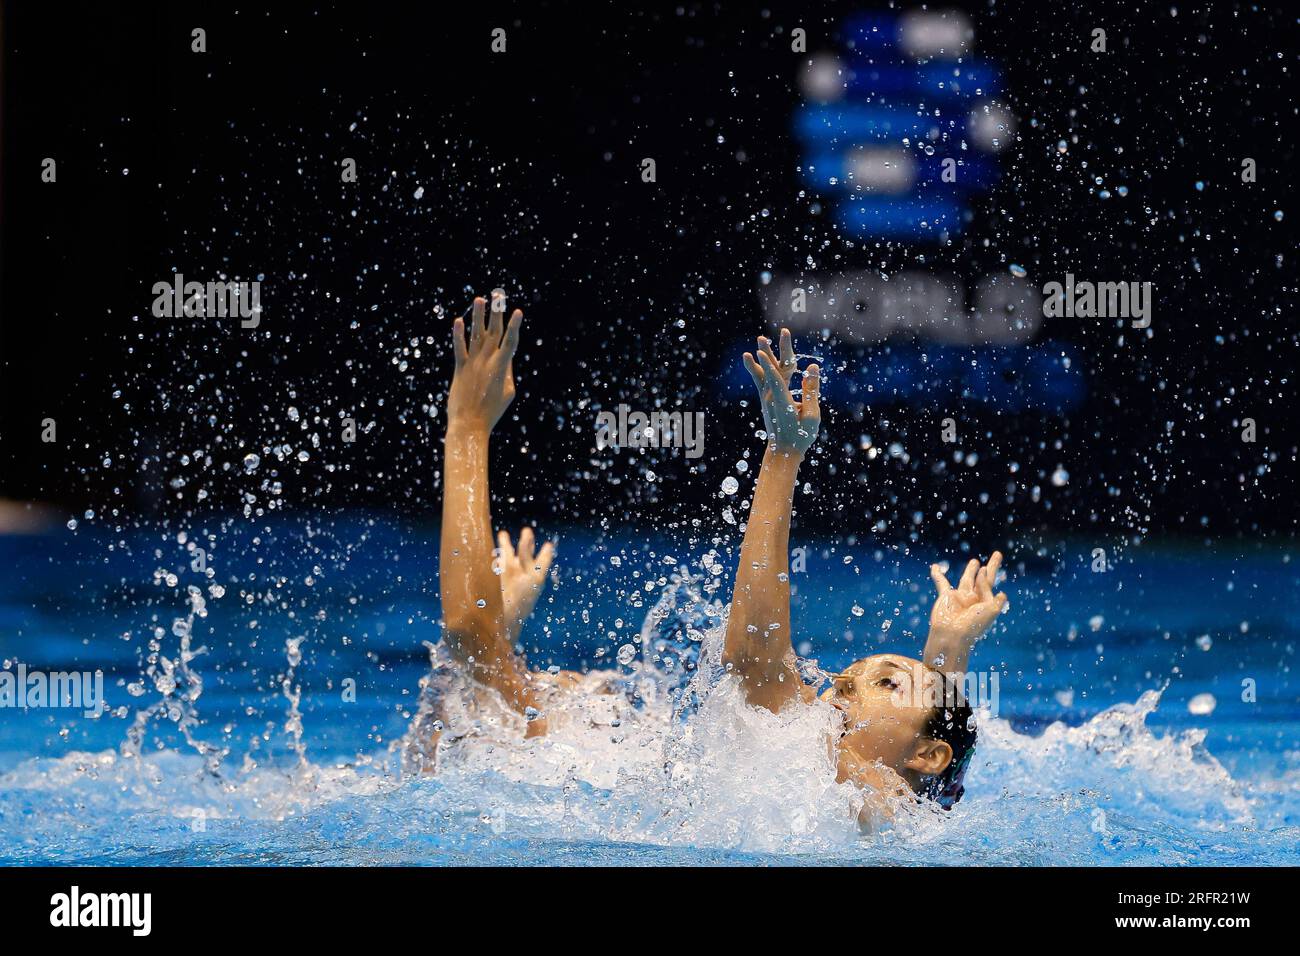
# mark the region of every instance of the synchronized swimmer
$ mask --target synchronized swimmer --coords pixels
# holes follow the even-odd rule
[[[972,650],[1006,605],[1007,595],[993,592],[1003,556],[995,551],[985,565],[972,558],[954,588],[939,564],[930,568],[937,594],[921,659],[886,653],[863,658],[831,678],[824,692],[805,682],[799,670],[790,627],[789,540],[793,495],[799,468],[820,429],[820,370],[815,363],[803,368],[797,400],[789,385],[798,368],[789,331],[781,330],[778,355],[764,336],[743,358],[761,402],[766,446],[745,531],[727,625],[722,663],[740,684],[745,704],[774,712],[824,701],[841,714],[839,738],[831,741],[839,782],[853,782],[870,796],[869,807],[882,811],[899,798],[928,799],[947,809],[962,797],[962,779],[977,740],[973,716],[960,688]],[[523,528],[515,545],[503,530],[493,543],[489,493],[489,437],[515,396],[513,366],[523,315],[517,308],[506,321],[504,296],[494,293],[493,302],[475,298],[467,338],[464,318],[455,318],[453,329],[455,368],[447,402],[440,582],[445,648],[476,694],[499,696],[511,710],[525,716],[525,738],[547,734],[546,700],[559,687],[574,689],[584,676],[574,672],[534,672],[513,648],[544,587],[556,551],[553,542],[537,547],[532,529]],[[933,697],[915,693],[921,687],[939,688]]]

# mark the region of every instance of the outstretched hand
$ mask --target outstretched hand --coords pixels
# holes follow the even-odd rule
[[[820,424],[819,392],[820,384],[820,370],[816,364],[810,364],[804,369],[800,401],[795,400],[788,385],[797,367],[789,331],[782,328],[780,343],[780,359],[773,353],[770,340],[763,336],[758,337],[757,358],[747,351],[742,358],[759,394],[769,447],[776,451],[801,455],[815,442]]]
[[[547,576],[555,554],[555,543],[548,541],[535,554],[535,538],[533,529],[526,527],[520,532],[517,549],[512,543],[509,533],[503,530],[497,534],[498,547],[493,562],[500,570],[499,576],[506,616],[511,629],[515,634],[532,611],[545,587]]]
[[[992,592],[1002,560],[1001,552],[994,551],[986,565],[982,566],[978,559],[971,559],[964,571],[957,587],[953,589],[939,564],[932,565],[930,572],[938,593],[931,615],[930,644],[937,640],[947,644],[955,642],[968,649],[985,634],[1007,603],[1007,594]]]
[[[471,336],[466,343],[464,318],[456,317],[453,329],[455,369],[447,401],[448,425],[469,425],[492,429],[515,396],[512,361],[519,342],[519,331],[523,315],[517,308],[505,323],[506,297],[498,291],[493,293],[489,318],[488,302],[480,296],[473,299]]]

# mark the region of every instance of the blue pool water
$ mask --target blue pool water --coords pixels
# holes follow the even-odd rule
[[[437,635],[436,529],[355,516],[118,532],[95,521],[37,536],[0,538],[0,663],[6,669],[103,671],[108,713],[94,720],[68,708],[0,709],[0,863],[693,863],[1300,864],[1300,686],[1294,675],[1300,608],[1296,563],[1286,547],[1131,547],[1106,574],[1091,572],[1091,545],[1066,543],[1008,554],[1009,613],[976,653],[974,665],[999,673],[997,712],[984,714],[965,799],[949,814],[920,812],[873,836],[856,833],[833,793],[805,763],[806,742],[821,731],[721,710],[675,720],[672,694],[694,650],[674,614],[639,638],[651,608],[677,602],[684,570],[700,574],[699,596],[726,599],[733,567],[724,542],[671,542],[628,530],[604,538],[573,530],[560,533],[560,572],[522,637],[535,666],[591,666],[650,676],[616,723],[599,718],[539,742],[495,741],[433,775],[401,773],[400,750]],[[796,576],[795,632],[803,653],[835,668],[881,648],[916,655],[931,595],[925,564],[949,556],[826,539],[805,543],[807,571]],[[141,678],[150,653],[176,663],[187,624],[194,656],[160,682]],[[193,570],[194,544],[204,549],[212,576]],[[638,661],[621,668],[616,651],[631,643]],[[188,587],[201,588],[203,613],[193,614]],[[129,743],[140,711],[156,711]],[[300,660],[291,664],[287,643],[300,638]]]

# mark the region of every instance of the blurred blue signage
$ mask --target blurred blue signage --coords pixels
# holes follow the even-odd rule
[[[994,187],[1002,172],[1000,155],[1014,138],[1018,118],[998,99],[1004,85],[997,65],[974,56],[975,32],[970,16],[956,9],[855,14],[843,24],[840,49],[815,53],[802,66],[799,81],[804,100],[793,115],[793,133],[803,150],[798,174],[845,236],[859,245],[887,241],[941,245],[973,225],[972,199]],[[1084,398],[1082,371],[1073,350],[1048,343],[1033,345],[1043,322],[1041,293],[1017,266],[970,282],[917,267],[887,276],[872,267],[828,273],[819,270],[774,277],[764,273],[760,294],[769,324],[809,332],[830,330],[833,351],[898,337],[922,340],[925,348],[892,350],[900,360],[847,371],[856,381],[844,385],[859,398],[924,403],[949,391],[938,378],[948,375],[962,397],[998,403],[1003,409],[1067,410]]]

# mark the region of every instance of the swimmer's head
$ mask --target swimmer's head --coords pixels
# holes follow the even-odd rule
[[[947,809],[961,797],[964,772],[974,748],[976,734],[970,708],[960,693],[961,688],[918,660],[899,655],[883,654],[859,660],[832,679],[832,685],[820,696],[844,714],[844,730],[839,743],[839,766],[841,779],[858,778],[878,763],[898,774],[916,793],[932,798]]]

